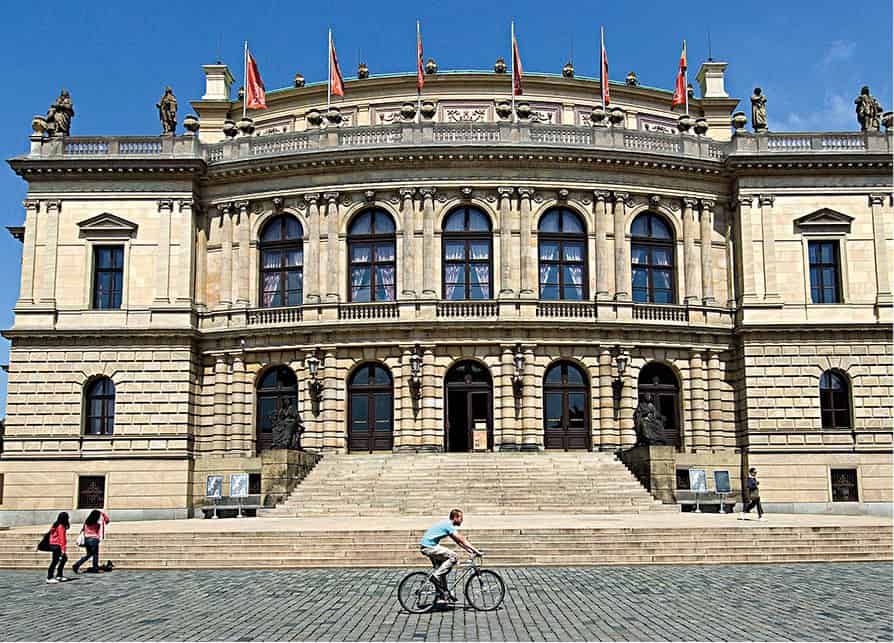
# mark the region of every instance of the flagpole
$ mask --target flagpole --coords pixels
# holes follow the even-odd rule
[[[514,19],[511,23],[511,48],[510,52],[511,60],[511,108],[513,115],[513,122],[517,122],[517,116],[515,108],[515,68],[516,46],[514,32]]]
[[[686,58],[686,64],[684,67],[684,88],[683,88],[685,99],[685,107],[686,115],[689,116],[688,87],[688,58]],[[683,48],[684,52],[684,57],[686,57],[686,42],[684,38]]]
[[[415,59],[416,57],[417,85],[417,105],[416,118],[417,122],[421,122],[421,89],[418,85],[418,77],[420,60],[419,59],[419,52],[421,40],[420,22],[417,18],[417,35],[416,52]]]
[[[244,42],[244,54],[243,77],[243,119],[246,119],[247,115],[248,85],[247,81],[248,61],[248,50],[247,39]]]
[[[601,26],[601,38],[600,61],[600,82],[601,98],[603,111],[605,111],[605,96],[606,92],[605,90],[607,81],[604,77],[605,65],[604,26]]]
[[[327,114],[331,107],[331,91],[332,57],[332,42],[331,27],[328,33],[328,49],[327,53],[328,63],[327,95]]]

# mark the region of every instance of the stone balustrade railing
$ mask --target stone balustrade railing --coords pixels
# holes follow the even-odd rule
[[[863,152],[892,153],[892,137],[890,133],[869,132],[781,133],[751,134],[738,134],[732,138],[729,148],[728,155],[745,154],[815,153],[842,152],[846,153]]]

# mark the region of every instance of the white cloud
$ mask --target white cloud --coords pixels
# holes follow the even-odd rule
[[[851,41],[837,40],[832,43],[826,51],[820,63],[822,67],[827,67],[835,63],[843,62],[853,58],[856,48],[856,42]]]
[[[825,98],[821,109],[799,112],[791,112],[783,118],[776,128],[770,122],[770,129],[778,131],[831,131],[852,130],[856,128],[855,106],[852,99],[840,94],[827,94]]]

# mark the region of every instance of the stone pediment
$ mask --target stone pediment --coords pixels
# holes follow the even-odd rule
[[[828,208],[823,208],[794,220],[795,227],[803,233],[818,232],[832,232],[845,233],[850,232],[851,224],[854,218],[850,216]]]
[[[79,236],[82,238],[131,238],[135,236],[139,225],[109,213],[103,213],[80,222],[77,224],[80,229]]]

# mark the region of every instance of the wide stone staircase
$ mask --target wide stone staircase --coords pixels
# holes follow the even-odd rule
[[[558,514],[620,514],[679,510],[674,506],[667,506],[655,500],[620,461],[608,453],[561,453],[410,454],[404,455],[326,455],[283,504],[262,512],[262,516],[380,516],[395,515],[442,516],[455,506],[469,514],[501,515],[549,513]]]

